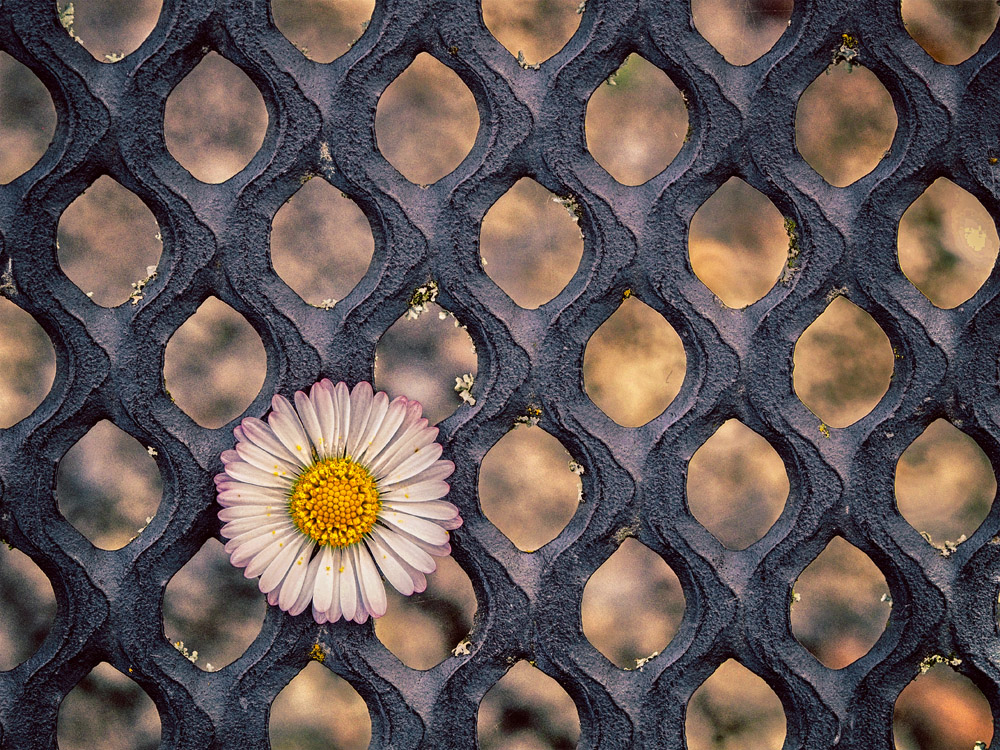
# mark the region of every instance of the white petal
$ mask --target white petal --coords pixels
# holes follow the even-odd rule
[[[287,489],[292,486],[293,478],[286,476],[277,476],[252,466],[244,462],[233,462],[225,465],[226,474],[239,481],[263,487],[268,487],[282,489]]]
[[[368,417],[363,432],[359,434],[357,443],[354,447],[355,452],[351,455],[359,462],[369,449],[385,418],[389,405],[388,395],[383,392],[378,392],[373,397]]]
[[[270,545],[266,547],[254,557],[246,567],[243,575],[248,578],[254,578],[262,574],[271,562],[284,550],[290,545],[294,543],[302,536],[297,530],[282,537],[278,536],[272,540]],[[236,553],[242,552],[242,546]]]
[[[286,490],[275,488],[264,488],[233,481],[228,485],[228,489],[221,490],[218,494],[218,501],[221,506],[228,507],[246,505],[288,504],[288,494]]]
[[[357,595],[357,575],[350,555],[343,550],[340,556],[342,571],[339,576],[339,597],[342,616],[349,621],[354,619],[359,603]]]
[[[312,459],[309,439],[299,419],[292,406],[283,397],[275,396],[272,400],[273,410],[268,416],[268,423],[276,436],[290,453],[305,465],[309,465]]]
[[[406,503],[422,502],[436,500],[446,496],[450,490],[450,486],[445,481],[425,481],[415,484],[407,482],[396,485],[379,495],[383,502]]]
[[[275,505],[245,505],[241,504],[234,507],[226,507],[219,511],[217,515],[220,521],[225,522],[248,518],[257,518],[262,523],[269,523],[278,517],[275,513],[280,513],[285,516],[284,509]]]
[[[407,415],[408,400],[404,397],[397,397],[388,406],[385,414],[375,434],[368,442],[368,448],[363,447],[363,455],[356,458],[360,461],[363,457],[365,464],[370,464],[397,432]]]
[[[361,436],[366,433],[366,429],[372,408],[374,395],[370,384],[363,381],[355,385],[351,393],[351,416],[346,447],[346,456],[356,456]]]
[[[326,618],[331,622],[335,622],[341,619],[342,615],[341,602],[341,587],[344,582],[344,577],[341,569],[343,565],[342,561],[343,553],[341,549],[337,548],[333,557],[334,563],[334,579],[333,588],[330,606],[325,613]]]
[[[355,623],[362,624],[368,620],[370,612],[364,593],[361,588],[361,581],[359,568],[356,559],[354,562],[355,577],[354,581],[356,589],[356,599],[358,603],[353,620]]]
[[[394,528],[395,533],[401,537],[405,537],[410,542],[429,555],[436,556],[446,556],[451,554],[451,546],[448,542],[441,544],[432,544],[421,538],[396,528]]]
[[[302,467],[297,463],[286,460],[282,457],[276,456],[249,442],[237,444],[235,452],[239,458],[253,466],[269,473],[280,472],[293,478],[298,475]]]
[[[302,463],[293,453],[289,452],[267,424],[261,420],[254,418],[245,418],[241,424],[241,428],[249,441],[268,452],[287,461],[297,464]]]
[[[252,517],[236,519],[226,522],[223,528],[223,535],[228,539],[234,539],[244,534],[258,532],[254,536],[284,527],[291,528],[290,520],[286,514],[281,513],[275,515],[270,518]]]
[[[412,502],[396,504],[383,502],[382,507],[384,509],[428,519],[451,521],[459,516],[459,509],[451,503],[439,500],[424,502]]]
[[[277,602],[280,609],[287,611],[296,603],[305,583],[310,565],[310,556],[315,546],[315,542],[307,537],[304,547],[293,562],[284,581],[280,587],[280,591]]]
[[[383,509],[378,514],[378,518],[381,522],[433,545],[441,545],[447,543],[449,539],[447,531],[437,524],[430,521],[394,511],[387,511]]]
[[[311,399],[302,391],[297,391],[294,395],[296,410],[303,426],[313,446],[318,453],[323,444],[323,439],[321,427]]]
[[[378,536],[371,534],[365,537],[365,542],[373,558],[383,575],[395,589],[407,597],[413,593],[413,580],[401,561],[396,555]]]
[[[330,545],[323,545],[318,556],[320,560],[314,584],[313,603],[318,610],[323,611],[328,609],[333,596],[335,575],[334,556]]]
[[[294,560],[298,557],[301,549],[311,540],[307,537],[300,536],[286,543],[279,553],[263,572],[259,584],[260,592],[269,593],[281,584]]]
[[[411,478],[425,469],[430,467],[440,456],[443,450],[442,446],[437,443],[431,443],[418,449],[389,471],[384,479],[384,486],[390,486]]]
[[[296,616],[302,613],[311,604],[313,597],[315,579],[322,555],[317,554],[308,565],[308,569],[301,589],[295,601],[288,609],[289,614]]]
[[[338,382],[334,389],[334,401],[337,418],[335,425],[334,443],[336,456],[345,456],[346,447],[351,418],[351,406],[349,390],[344,382]]]
[[[366,611],[374,617],[381,617],[386,613],[387,601],[385,589],[375,564],[367,548],[359,543],[349,548],[351,552],[356,568],[359,572],[358,578],[360,591]]]
[[[230,540],[225,546],[227,553],[251,540],[269,534],[273,531],[278,532],[274,535],[281,535],[295,527],[290,520],[277,517],[272,522],[264,523],[257,521],[250,529],[239,530],[239,526],[233,527],[231,522],[224,525],[221,530],[221,535]]]
[[[285,526],[259,532],[249,532],[229,540],[223,548],[229,555],[230,563],[241,569],[249,559],[271,544],[276,544],[279,540],[283,539],[294,530],[299,531],[293,527]]]
[[[422,573],[432,572],[436,567],[436,563],[430,555],[411,540],[387,527],[375,525],[371,532],[381,541],[385,543],[401,560]]]
[[[410,479],[406,484],[415,484],[419,482],[432,481],[438,481],[446,479],[453,474],[455,467],[453,462],[446,460],[439,460],[431,466]]]
[[[332,395],[332,385],[329,380],[324,380],[314,385],[311,390],[311,395],[317,415],[321,430],[323,449],[318,451],[320,457],[328,458],[334,456],[335,447],[333,438],[336,424],[336,415]]]
[[[429,432],[431,442],[437,436],[437,428],[428,427],[428,421],[420,416],[420,407],[418,402],[410,402],[403,422],[394,438],[389,442],[378,456],[370,457],[368,463],[373,473],[384,473],[383,468],[394,466],[401,456],[405,456],[410,450],[426,443]]]

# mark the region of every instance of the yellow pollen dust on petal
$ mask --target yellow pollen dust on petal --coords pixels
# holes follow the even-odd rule
[[[301,473],[293,485],[289,499],[288,511],[291,518],[301,532],[314,540],[319,544],[342,548],[359,543],[374,525],[381,503],[375,479],[367,469],[349,458],[350,457],[319,460]]]

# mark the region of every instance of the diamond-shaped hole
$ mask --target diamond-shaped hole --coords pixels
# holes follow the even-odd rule
[[[137,283],[149,277],[159,261],[162,247],[158,224],[147,206],[134,194],[109,177],[103,176],[67,208],[60,218],[58,229],[58,259],[65,274],[98,305],[112,307],[131,299],[140,299]]]
[[[389,601],[386,615],[375,620],[376,634],[385,646],[405,664],[414,669],[424,670],[432,668],[450,656],[453,650],[470,631],[477,603],[471,582],[467,575],[452,557],[436,558],[437,570],[427,576],[427,590],[404,597],[389,585],[385,586]]]
[[[794,389],[800,400],[828,426],[846,427],[870,413],[888,390],[894,366],[893,348],[884,332],[869,314],[843,297],[837,297],[827,308],[802,334],[795,346],[793,377]]]
[[[685,728],[687,750],[717,750],[721,748],[751,747],[761,750],[779,750],[783,745],[786,732],[786,718],[781,701],[765,681],[735,660],[731,659],[725,662],[694,692],[687,706]]]
[[[906,30],[935,60],[948,64],[958,64],[975,54],[995,29],[1000,15],[1000,8],[994,0],[902,0],[901,11]]]
[[[328,63],[345,53],[360,37],[367,26],[375,5],[374,0],[272,0],[271,6],[274,22],[279,31],[307,57],[317,62]]]
[[[266,609],[265,598],[259,591],[255,580],[246,580],[241,570],[231,565],[221,543],[211,538],[170,580],[164,594],[163,614],[164,632],[168,640],[178,648],[188,648],[189,654],[198,651],[197,666],[207,671],[213,671],[234,661],[241,656],[257,635],[261,627]]]
[[[766,439],[736,419],[729,419],[696,452],[688,465],[687,497],[690,510],[697,520],[729,549],[744,549],[764,536],[781,514],[789,491],[789,482],[783,461]]]
[[[997,481],[989,460],[976,441],[943,419],[937,419],[903,452],[896,467],[895,486],[897,508],[909,524],[922,533],[927,533],[938,544],[949,545],[974,533],[989,512],[997,490]]]
[[[139,685],[106,662],[101,662],[68,693],[58,710],[57,739],[59,750],[91,750],[95,748],[152,748],[160,746],[160,718],[153,702]]]
[[[519,55],[523,64],[537,64],[557,53],[569,40],[579,26],[581,14],[580,3],[573,0],[523,0],[517,3],[506,0],[482,0],[481,4],[483,20],[492,35],[515,57]]]
[[[0,184],[7,184],[31,168],[44,154],[54,135],[56,120],[55,108],[47,89],[31,70],[6,53],[0,53]]]
[[[61,514],[97,547],[104,549],[119,549],[137,536],[156,512],[162,494],[162,484],[159,470],[148,448],[109,421],[104,420],[96,424],[67,452],[57,466],[56,495]]]
[[[177,405],[195,421],[205,427],[219,427],[243,413],[260,391],[267,369],[266,355],[259,335],[241,315],[217,298],[209,297],[169,340],[165,351],[164,376],[167,392]]]
[[[582,625],[587,639],[612,662],[623,668],[634,668],[641,660],[663,651],[677,632],[684,612],[685,600],[679,578],[660,556],[636,540],[628,538],[589,579],[584,590],[582,605]],[[627,616],[623,616],[622,602],[629,602]]]
[[[840,537],[834,537],[816,559],[805,568],[794,585],[791,607],[791,626],[794,637],[823,664],[832,669],[842,669],[866,654],[883,633],[892,606],[888,596],[888,586],[882,573],[866,554]]]
[[[990,705],[986,698],[970,679],[958,673],[945,663],[933,659],[924,663],[930,668],[925,671],[923,665],[919,675],[903,689],[896,702],[893,717],[893,731],[895,746],[899,750],[950,749],[985,748],[990,745],[994,730]]]
[[[793,7],[793,0],[774,0],[734,3],[730,0],[691,0],[691,11],[694,24],[699,33],[733,65],[747,65],[770,50],[788,26]]]
[[[282,279],[308,303],[327,308],[346,296],[362,278],[370,263],[374,252],[374,241],[370,225],[361,209],[349,198],[321,178],[314,178],[299,189],[274,217],[271,234],[271,258],[274,269]]]
[[[0,672],[12,669],[35,653],[48,633],[56,610],[56,604],[50,581],[35,563],[23,552],[0,543]]]
[[[480,248],[484,268],[491,279],[521,307],[533,309],[553,299],[567,284],[579,266],[583,251],[583,239],[576,218],[558,203],[560,199],[530,178],[522,178],[492,206],[483,219],[480,238]]]
[[[589,340],[585,352],[583,373],[586,392],[598,407],[618,424],[628,427],[639,427],[662,413],[678,394],[685,375],[686,355],[680,338],[670,324],[657,312],[631,295],[597,330]]]
[[[1000,245],[996,225],[988,212],[975,197],[946,178],[939,178],[909,206],[900,221],[898,235],[898,250],[900,266],[906,276],[935,306],[953,309],[973,296],[988,278],[996,262]]]
[[[55,353],[49,337],[32,316],[0,295],[0,405],[0,428],[10,427],[28,416],[40,405],[53,383],[55,371]]]
[[[522,551],[534,551],[556,538],[568,524],[579,506],[582,489],[581,479],[570,468],[570,457],[560,442],[540,428],[519,426],[501,438],[482,460],[479,478],[479,491],[481,507],[489,520]]]
[[[268,116],[261,93],[242,69],[212,51],[174,88],[166,102],[164,132],[167,147],[172,156],[198,180],[208,183],[221,183],[235,175],[247,166],[262,145],[268,122]]]
[[[897,117],[890,94],[875,75],[865,68],[857,66],[849,67],[845,64],[830,67],[804,91],[797,105],[795,126],[796,146],[805,161],[831,185],[843,188],[871,172],[890,149],[897,125]]]
[[[379,99],[375,121],[378,150],[407,180],[422,185],[434,183],[453,171],[471,151],[480,124],[478,110],[472,93],[455,73],[427,53],[422,53],[392,82]]]
[[[480,705],[477,724],[478,746],[481,750],[514,750],[518,748],[569,748],[576,747],[580,734],[579,716],[575,704],[563,687],[552,678],[524,661],[519,661],[485,695]]]
[[[594,158],[615,180],[626,185],[640,185],[663,171],[675,159],[688,135],[688,113],[682,94],[665,73],[637,54],[631,54],[609,80],[598,87],[588,102],[585,121],[587,147]]]
[[[395,323],[380,339],[376,350],[375,385],[378,390],[383,390],[393,397],[402,395],[419,401],[424,406],[423,414],[433,425],[451,414],[464,402],[456,385],[467,375],[474,377],[477,371],[477,360],[472,340],[456,318],[433,303],[428,303],[425,311],[419,312],[414,308]]]
[[[59,3],[61,24],[72,37],[86,48],[97,60],[108,63],[115,62],[137,49],[155,27],[162,7],[162,0],[77,0],[73,3]]]
[[[371,721],[367,704],[350,684],[320,663],[312,662],[295,677],[276,697],[270,708],[269,737],[273,748],[320,748],[335,747],[342,750],[367,750],[371,740]]]
[[[729,307],[740,308],[758,301],[775,285],[788,260],[788,237],[782,215],[765,195],[734,176],[706,200],[693,216],[690,226],[688,247],[692,269],[699,279]]]

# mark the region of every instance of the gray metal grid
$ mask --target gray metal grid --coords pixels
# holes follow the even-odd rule
[[[486,30],[475,0],[382,0],[359,43],[331,65],[311,63],[276,30],[264,0],[165,0],[158,26],[138,50],[113,66],[97,62],[61,29],[54,2],[0,2],[0,47],[33,70],[53,95],[60,121],[53,144],[33,170],[0,190],[0,268],[10,267],[8,297],[42,324],[57,349],[57,374],[51,393],[30,417],[0,433],[0,533],[37,563],[53,583],[59,613],[39,652],[0,678],[0,740],[5,748],[53,748],[59,702],[98,662],[107,661],[141,685],[161,712],[163,748],[266,746],[269,703],[306,662],[317,639],[332,651],[325,664],[349,680],[371,707],[374,748],[474,748],[478,702],[515,660],[529,659],[569,691],[581,716],[581,747],[683,747],[685,702],[717,666],[732,656],[765,679],[785,704],[788,748],[889,748],[894,699],[931,654],[953,655],[995,708],[1000,706],[996,611],[1000,557],[1000,509],[952,555],[944,558],[902,519],[893,502],[893,468],[901,453],[934,419],[945,418],[974,437],[998,467],[997,273],[969,301],[952,311],[935,308],[901,273],[895,253],[895,229],[904,210],[936,177],[947,176],[998,216],[995,158],[1000,130],[1000,38],[996,33],[969,62],[952,67],[934,63],[907,34],[893,0],[797,1],[788,31],[768,54],[746,67],[729,66],[694,29],[687,1],[589,0],[573,40],[537,70],[523,68]],[[268,378],[246,415],[264,415],[272,392],[290,393],[320,378],[371,381],[375,344],[430,278],[440,285],[439,303],[466,325],[479,353],[476,404],[442,422],[441,438],[456,468],[450,497],[466,522],[454,536],[455,557],[470,576],[480,603],[468,653],[421,674],[402,665],[378,642],[370,625],[323,626],[270,609],[260,634],[241,659],[211,675],[195,668],[163,637],[159,611],[168,579],[218,530],[212,480],[231,429],[201,429],[171,402],[161,380],[166,341],[210,294],[251,322],[267,349]],[[691,272],[686,249],[687,225],[700,204],[733,175],[762,191],[797,228],[800,253],[789,277],[748,309],[726,310]],[[477,501],[477,463],[521,415],[540,408],[541,423],[585,468],[583,505],[559,537],[534,554],[521,553],[484,518]],[[103,310],[92,302],[59,270],[54,243],[59,214],[94,181],[105,173],[142,198],[164,234],[160,270],[138,304]],[[872,173],[846,188],[831,188],[797,155],[793,117],[800,93],[829,65],[846,32],[858,39],[861,59],[891,93],[900,122],[892,149]],[[580,268],[564,292],[537,310],[522,310],[494,285],[479,264],[478,227],[488,208],[524,175],[577,202],[586,247]],[[164,497],[150,526],[121,551],[96,550],[60,516],[53,493],[59,458],[100,419],[108,419],[157,452]],[[473,151],[453,173],[429,187],[409,184],[378,154],[372,125],[379,95],[419,52],[428,52],[458,74],[476,97],[482,123]],[[368,274],[332,311],[306,305],[276,276],[267,258],[270,220],[311,173],[352,196],[372,223],[377,248]],[[634,51],[664,70],[688,99],[691,137],[668,169],[638,188],[619,185],[587,154],[583,123],[588,96]],[[246,169],[222,185],[200,184],[169,156],[163,140],[163,112],[167,94],[212,49],[243,69],[259,88],[271,119],[263,147]],[[898,352],[892,385],[872,414],[828,437],[791,390],[795,339],[828,305],[831,293],[842,294],[874,316]],[[683,339],[689,368],[680,394],[663,414],[639,429],[616,426],[585,396],[581,373],[585,342],[621,302],[626,288],[663,315]],[[639,672],[615,668],[583,636],[579,606],[586,580],[629,535],[664,557],[682,580],[688,606],[677,638]],[[767,439],[784,459],[792,485],[784,513],[765,537],[742,552],[726,550],[685,509],[686,461],[724,420],[735,417]],[[863,550],[884,573],[895,602],[886,632],[867,655],[841,671],[822,667],[790,634],[789,601],[796,577],[836,534]]]

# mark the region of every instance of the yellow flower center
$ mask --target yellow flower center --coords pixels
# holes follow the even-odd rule
[[[367,469],[348,458],[320,460],[304,471],[294,483],[289,500],[289,514],[298,528],[321,545],[345,547],[358,543],[374,525],[381,503],[375,480]]]

